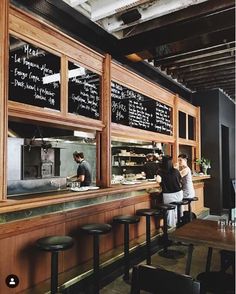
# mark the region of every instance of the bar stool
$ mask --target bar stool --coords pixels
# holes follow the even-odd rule
[[[181,217],[181,206],[183,206],[188,204],[188,201],[184,200],[180,200],[182,201],[176,201],[169,203],[175,205],[177,208],[177,222],[176,227],[178,228],[182,226]]]
[[[59,293],[57,292],[58,284],[58,254],[60,251],[64,251],[71,248],[73,246],[74,242],[72,238],[68,236],[49,236],[37,240],[36,242],[36,246],[41,250],[51,252],[51,294]]]
[[[168,237],[167,214],[168,215],[168,210],[174,210],[176,206],[171,204],[158,204],[157,207],[161,212],[163,219],[163,248],[159,253],[160,256],[163,257],[173,259],[175,259],[183,257],[184,255],[183,253],[179,251],[173,250],[168,249],[168,247],[171,243],[171,242]]]
[[[140,221],[140,217],[139,216],[125,215],[119,215],[121,216],[116,216],[113,218],[113,222],[117,224],[124,224],[124,265],[124,274],[123,279],[126,281],[130,280],[129,279],[129,269],[130,265],[129,254],[129,225],[132,224],[138,223]]]
[[[92,224],[87,224],[82,226],[81,229],[84,233],[88,234],[93,236],[93,269],[94,285],[94,289],[93,294],[98,294],[100,286],[99,287],[100,280],[100,276],[99,278],[100,273],[99,260],[99,236],[103,234],[106,234],[110,232],[112,228],[111,225],[107,224],[102,224],[94,223]]]
[[[198,197],[193,197],[191,198],[183,198],[184,201],[187,201],[188,209],[188,211],[184,211],[183,214],[182,220],[182,224],[185,224],[192,221],[192,220],[197,218],[195,213],[192,212],[192,208],[191,205],[193,201],[198,201]]]
[[[144,208],[146,209],[140,209],[136,211],[136,215],[141,216],[145,216],[146,218],[146,255],[146,261],[147,265],[151,265],[151,238],[150,225],[151,227],[150,221],[152,216],[160,216],[161,214],[160,210],[156,209]]]

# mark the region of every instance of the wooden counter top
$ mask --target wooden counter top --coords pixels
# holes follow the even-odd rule
[[[102,188],[98,190],[91,190],[83,192],[74,192],[70,190],[56,191],[46,193],[30,195],[24,195],[12,197],[9,199],[0,202],[0,214],[9,212],[22,210],[51,205],[74,201],[78,200],[87,199],[106,196],[123,193],[127,193],[135,191],[147,190],[155,188],[159,188],[159,184],[154,182],[145,182],[139,184],[131,185],[114,184],[111,188]]]
[[[201,175],[197,176],[193,176],[192,178],[193,182],[198,181],[207,180],[205,179],[209,179],[212,177],[209,175]]]
[[[22,210],[29,209],[51,205],[75,201],[79,200],[88,199],[106,196],[123,193],[127,193],[136,191],[147,190],[154,190],[160,187],[158,183],[154,182],[149,182],[145,181],[139,184],[129,185],[115,184],[108,188],[102,188],[98,190],[91,190],[83,192],[73,192],[70,190],[56,191],[45,193],[40,194],[15,196],[10,198],[5,201],[0,201],[0,214],[5,213]],[[208,174],[203,176],[193,176],[193,182],[202,181],[211,177]]]

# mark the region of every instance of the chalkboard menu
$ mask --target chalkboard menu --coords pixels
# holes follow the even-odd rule
[[[94,73],[75,63],[69,61],[68,66],[68,74],[69,78],[68,89],[68,112],[81,115],[95,119],[99,119],[100,97],[100,77],[98,74]]]
[[[139,93],[112,81],[111,86],[112,110],[112,122],[133,127],[136,128],[160,133],[168,135],[173,135],[171,119],[172,108],[166,105]]]
[[[10,36],[9,68],[9,99],[15,101],[36,106],[58,110],[60,110],[60,57],[57,56],[45,50],[35,46],[18,38]]]

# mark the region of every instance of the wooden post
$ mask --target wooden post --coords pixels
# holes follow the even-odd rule
[[[200,107],[197,107],[196,125],[196,144],[197,142],[196,149],[196,154],[197,158],[201,158],[201,115],[200,111],[201,111]]]
[[[61,113],[65,116],[67,115],[68,111],[68,81],[69,83],[68,76],[68,62],[67,57],[63,55],[61,58],[61,77],[60,75],[61,81],[61,88],[60,97]]]
[[[111,56],[107,54],[105,56],[103,67],[102,93],[101,111],[102,117],[102,121],[105,126],[101,134],[100,147],[99,145],[100,153],[100,160],[101,168],[100,175],[101,179],[100,184],[103,187],[110,187],[111,183],[111,126],[111,70]]]
[[[9,50],[9,32],[8,28],[9,22],[9,0],[0,0],[0,9],[1,13],[0,22],[0,42],[1,46],[0,55],[0,160],[0,200],[6,199],[7,193],[7,142],[8,120],[7,106],[8,98],[8,68],[9,60],[8,62]]]
[[[176,163],[178,158],[179,152],[179,124],[178,109],[179,111],[178,102],[179,98],[178,95],[175,95],[174,101],[173,114],[173,132],[175,141],[173,147],[173,163]]]

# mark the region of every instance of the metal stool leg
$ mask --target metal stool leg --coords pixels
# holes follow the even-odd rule
[[[181,226],[181,206],[179,205],[177,205],[177,222],[176,226],[177,228]]]
[[[126,281],[129,280],[129,269],[130,265],[129,256],[129,225],[130,224],[126,223],[124,225],[124,260],[125,266],[124,271],[124,275],[123,279]]]
[[[147,265],[151,265],[151,242],[150,225],[150,217],[148,214],[146,217],[146,246],[147,252],[146,261]]]
[[[96,235],[96,233],[93,237],[94,244],[93,245],[93,253],[94,258],[93,262],[94,274],[94,294],[98,294],[99,292],[99,284],[100,280],[99,273],[99,235]]]
[[[163,235],[164,247],[163,251],[166,252],[168,247],[168,234],[167,219],[167,211],[163,213]]]
[[[192,213],[191,202],[188,203],[189,219],[189,222],[193,221],[192,220]]]
[[[162,257],[173,259],[175,259],[180,258],[184,256],[184,253],[180,251],[168,249],[168,245],[169,246],[171,242],[169,240],[168,235],[167,218],[167,211],[164,211],[163,214],[163,250],[160,251],[159,254]]]
[[[58,283],[58,252],[56,251],[52,251],[51,254],[51,294],[53,294],[57,293]]]

